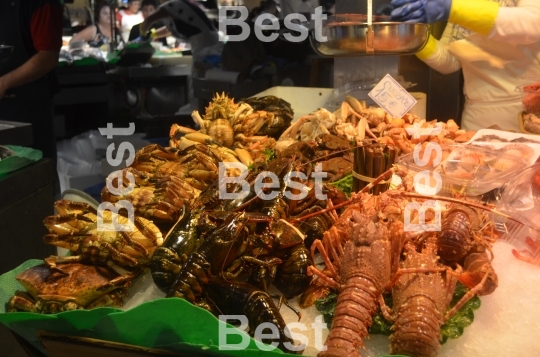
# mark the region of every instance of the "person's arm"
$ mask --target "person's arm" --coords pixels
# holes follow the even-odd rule
[[[515,44],[531,44],[540,41],[540,1],[536,0],[520,0],[518,7],[500,7],[498,16],[495,21],[495,24],[488,37],[496,40],[509,42]]]
[[[2,98],[8,89],[14,88],[36,80],[42,77],[51,71],[58,63],[59,54],[62,44],[62,18],[63,14],[61,6],[54,2],[46,3],[35,11],[31,18],[30,27],[30,31],[32,39],[32,45],[37,52],[28,60],[23,64],[14,70],[0,77],[0,98]]]
[[[17,87],[36,80],[42,77],[51,71],[58,63],[59,51],[40,51],[33,56],[26,62],[22,65],[14,70],[0,77],[0,99],[4,96],[6,91],[9,89]]]
[[[162,7],[159,7],[156,11],[147,17],[140,25],[141,35],[143,36],[147,34],[153,24],[169,16],[168,12]]]
[[[156,30],[155,34],[155,38],[158,39],[164,38],[172,35],[171,31],[168,30],[167,27],[164,26],[157,29]]]
[[[123,17],[121,13],[119,12],[121,11],[117,11],[116,14],[116,18],[117,24],[121,29],[122,25],[122,17]]]
[[[428,42],[425,47],[416,54],[417,57],[439,73],[444,74],[449,74],[457,71],[462,68],[460,61],[448,50],[446,45],[453,41],[452,36],[452,31],[453,25],[448,23],[440,40],[436,40],[433,36],[429,35]]]
[[[74,35],[70,41],[70,44],[75,42],[85,40],[83,41],[89,42],[93,40],[96,35],[97,31],[96,25],[92,25],[88,27],[87,27],[76,34]]]
[[[130,42],[140,37],[140,29],[139,24],[132,27],[129,34],[128,41]]]
[[[517,44],[530,44],[540,41],[540,0],[520,0],[517,7],[501,7],[499,3],[483,0],[392,0],[392,4],[397,7],[392,13],[392,19],[399,21],[422,22],[433,23],[439,21],[447,21],[456,24],[492,39]]]

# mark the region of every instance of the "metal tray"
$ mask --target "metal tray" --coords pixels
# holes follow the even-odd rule
[[[429,24],[381,21],[372,23],[373,35],[372,52],[369,51],[368,40],[368,26],[365,15],[340,15],[342,16],[331,17],[327,23],[323,24],[322,35],[327,37],[327,42],[320,42],[316,40],[314,30],[310,30],[310,42],[315,51],[322,56],[335,57],[342,57],[376,55],[407,55],[416,53],[424,47],[428,40]],[[380,19],[374,16],[375,21]]]

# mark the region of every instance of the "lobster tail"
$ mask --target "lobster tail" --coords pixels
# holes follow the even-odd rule
[[[249,284],[233,281],[229,281],[219,276],[210,279],[206,292],[207,295],[220,313],[226,315],[245,315],[249,324],[249,332],[252,337],[258,326],[264,323],[269,323],[277,327],[279,334],[279,338],[275,341],[271,339],[263,339],[262,342],[270,344],[274,342],[278,342],[278,348],[286,352],[289,352],[285,343],[292,345],[293,340],[285,334],[285,323],[278,309],[272,299],[268,294]]]
[[[362,339],[368,335],[368,330],[372,323],[372,317],[375,313],[377,308],[376,300],[378,295],[378,291],[374,284],[368,279],[361,277],[354,277],[349,279],[339,294],[331,330],[326,341],[327,350],[319,353],[317,357],[343,357],[341,356],[353,357],[360,356],[358,348],[364,346]]]
[[[419,357],[436,357],[440,348],[440,322],[441,316],[434,301],[430,297],[419,295],[411,297],[399,310],[396,323],[393,327],[394,333],[390,336],[391,344],[391,354],[405,355]]]
[[[459,205],[449,211],[442,225],[440,233],[437,242],[439,248],[438,251],[441,258],[448,261],[457,262],[463,258],[472,247],[474,243],[474,241],[470,233],[471,228],[479,226],[478,219],[476,216],[476,212],[470,208]]]
[[[310,254],[307,248],[302,244],[293,247],[290,251],[290,253],[285,262],[278,267],[276,277],[273,283],[287,298],[291,298],[300,294],[305,291],[312,281],[312,276],[308,275],[308,267],[313,264]]]
[[[440,329],[443,319],[442,315],[448,308],[452,292],[455,288],[456,279],[443,265],[438,262],[437,252],[436,237],[432,236],[428,238],[421,252],[417,252],[414,243],[408,241],[405,245],[406,259],[400,263],[402,269],[408,270],[395,284],[392,291],[393,300],[397,315],[393,328],[394,332],[391,336],[391,353],[417,357],[436,357],[440,348]]]

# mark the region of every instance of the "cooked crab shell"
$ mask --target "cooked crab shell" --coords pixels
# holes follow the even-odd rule
[[[16,294],[10,301],[11,306],[23,310],[41,312],[51,312],[90,307],[95,304],[99,306],[121,306],[127,294],[125,289],[131,285],[130,279],[120,276],[115,272],[105,267],[79,264],[67,264],[62,267],[63,273],[50,269],[47,265],[41,264],[30,268],[19,274],[16,278],[35,302]],[[52,303],[57,307],[53,310],[49,309]],[[119,293],[109,297],[116,289]],[[107,301],[100,305],[99,301]]]

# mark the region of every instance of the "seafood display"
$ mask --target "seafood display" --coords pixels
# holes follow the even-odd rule
[[[224,93],[220,95],[216,94],[212,101],[206,109],[203,118],[197,110],[193,111],[192,117],[196,125],[200,127],[199,131],[175,124],[171,127],[170,136],[170,146],[176,148],[183,149],[199,142],[216,145],[220,147],[231,148],[239,155],[246,157],[243,161],[260,162],[265,162],[267,158],[262,154],[266,150],[272,150],[275,145],[274,137],[279,135],[289,124],[293,114],[289,103],[275,97],[251,99],[237,104]],[[237,153],[240,148],[242,154]],[[253,103],[255,108],[248,104]],[[256,109],[265,107],[265,110]]]
[[[130,280],[120,276],[109,268],[91,265],[84,265],[76,263],[63,265],[63,273],[49,269],[47,265],[39,265],[29,269],[18,275],[16,279],[20,282],[27,292],[19,291],[8,303],[8,311],[23,311],[41,313],[54,313],[79,309],[88,309],[107,306],[116,307],[121,306],[127,295],[127,289],[131,284]]]
[[[391,354],[437,357],[446,338],[443,331],[450,324],[456,325],[454,339],[463,333],[462,310],[471,315],[481,296],[498,293],[499,277],[494,267],[493,244],[499,239],[491,215],[500,214],[491,203],[477,201],[478,190],[499,187],[515,172],[525,168],[535,152],[526,143],[514,142],[501,148],[464,145],[475,134],[459,128],[451,118],[445,124],[408,114],[396,119],[380,108],[366,106],[365,102],[349,96],[335,113],[322,107],[294,122],[292,105],[277,97],[246,98],[237,103],[225,94],[216,94],[204,113],[192,112],[198,131],[175,124],[171,127],[168,147],[152,144],[137,151],[132,164],[108,177],[100,200],[114,206],[124,201],[133,205],[133,217],[124,210],[98,210],[85,203],[59,200],[54,204],[57,214],[43,219],[48,232],[43,242],[69,250],[71,255],[46,257],[43,264],[24,271],[16,278],[26,291],[17,292],[7,303],[7,312],[25,311],[46,314],[108,306],[119,307],[129,298],[128,289],[145,273],[164,297],[182,299],[217,316],[242,315],[247,318],[246,332],[257,339],[258,326],[272,323],[280,334],[259,338],[287,353],[300,342],[290,335],[282,311],[289,308],[302,322],[303,310],[321,306],[321,301],[333,301],[328,335],[319,356],[362,356],[366,338],[385,327]],[[413,176],[424,169],[435,172],[452,184],[451,197],[425,195],[415,192],[417,181]],[[441,145],[441,157],[431,154],[425,168],[415,166],[414,156],[429,154],[430,143]],[[114,222],[125,225],[133,224],[131,230],[100,229],[100,224]],[[539,265],[538,259],[521,250],[512,251],[517,258]],[[437,200],[440,211],[419,209],[432,200]],[[242,163],[248,170],[228,167],[220,170],[222,163]],[[526,242],[532,250],[540,248],[537,240],[530,237]],[[313,178],[321,170],[325,178]],[[234,198],[222,198],[224,191]],[[427,229],[437,223],[439,230]]]
[[[152,179],[148,176],[131,167],[121,171],[121,180],[117,177],[112,180],[111,185],[119,190],[127,190],[130,186],[129,174],[133,176],[135,184],[132,190],[127,195],[120,195],[112,194],[106,185],[102,190],[101,197],[103,202],[107,202],[116,203],[122,200],[126,200],[132,203],[137,213],[144,218],[153,220],[156,223],[169,223],[170,226],[179,220],[180,216],[180,210],[184,205],[188,205],[199,195],[200,191],[190,185],[179,177],[172,175]]]
[[[70,250],[72,255],[63,257],[53,256],[45,259],[46,264],[52,269],[63,272],[63,268],[57,265],[69,263],[80,262],[111,267],[120,274],[133,277],[132,273],[126,271],[125,268],[139,269],[148,264],[155,249],[163,244],[163,238],[158,228],[151,222],[142,217],[134,216],[134,227],[132,231],[101,230],[97,227],[99,218],[106,224],[112,224],[114,216],[110,210],[101,212],[102,216],[98,216],[98,212],[89,205],[84,203],[73,202],[65,200],[55,202],[55,208],[60,215],[45,218],[44,223],[50,233],[44,237],[44,242],[50,244]],[[128,218],[118,213],[117,218],[119,224],[128,224]]]
[[[129,225],[129,217],[122,212],[115,214],[109,210],[98,211],[87,203],[59,200],[54,206],[59,215],[46,217],[43,222],[49,233],[42,238],[45,243],[68,249],[72,255],[66,256],[51,256],[45,259],[43,265],[30,268],[16,278],[27,291],[19,291],[7,304],[6,311],[25,311],[43,313],[54,313],[71,310],[108,306],[121,307],[127,296],[127,289],[131,283],[149,264],[154,251],[163,244],[163,237],[158,227],[148,220],[139,216],[133,217],[133,229],[121,230],[108,227],[104,229],[101,225]]]
[[[540,134],[540,118],[534,114],[530,113],[524,113],[522,116],[523,129],[528,133],[536,134]]]

